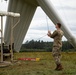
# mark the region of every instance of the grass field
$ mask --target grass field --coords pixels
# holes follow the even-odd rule
[[[22,53],[15,53],[14,55],[14,59],[18,60],[16,59],[21,58],[27,57],[34,58],[38,58],[36,57],[40,58],[40,61],[36,62],[37,61],[21,61],[19,60],[18,62],[14,63],[11,65],[7,67],[1,68],[0,69],[0,75],[76,75],[76,53],[72,52],[74,53],[70,52],[72,53],[62,53],[62,62],[64,69],[61,71],[56,71],[54,70],[55,66],[55,64],[52,57],[51,52],[26,52]]]

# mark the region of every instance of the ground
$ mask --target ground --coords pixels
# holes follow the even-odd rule
[[[23,53],[14,53],[14,59],[19,61],[15,62],[17,63],[12,63],[12,65],[6,67],[0,68],[0,75],[76,75],[76,53],[74,52],[67,53],[63,52],[62,55],[62,64],[64,68],[62,71],[57,71],[53,70],[55,69],[55,64],[53,59],[52,56],[51,52],[25,52]],[[19,58],[26,58],[24,57],[29,58],[40,58],[40,61],[23,61],[17,59]]]

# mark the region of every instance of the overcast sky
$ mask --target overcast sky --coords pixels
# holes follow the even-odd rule
[[[53,39],[50,39],[47,35],[47,33],[48,29],[52,31],[52,33],[55,29],[54,25],[51,21],[50,19],[49,21],[49,19],[44,12],[39,6],[36,11],[30,26],[28,30],[27,34],[23,42],[25,42],[27,40],[33,40],[31,39],[38,40],[50,41]],[[60,15],[61,17],[69,28],[71,29],[73,35],[76,36],[76,0],[51,0],[53,4],[57,10],[57,11]],[[3,1],[2,3],[1,0],[0,1],[0,11],[7,11],[8,2]],[[63,36],[63,40],[67,40],[64,38]],[[4,19],[5,21],[5,18]]]

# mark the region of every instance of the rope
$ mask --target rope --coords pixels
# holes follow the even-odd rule
[[[48,20],[48,16],[46,14],[46,20],[47,30],[49,30]],[[41,37],[36,40],[39,40],[46,36],[48,34],[46,34]]]
[[[49,30],[48,18],[47,14],[46,16],[46,20],[47,30]],[[36,40],[39,40],[46,36],[48,34],[46,34],[41,37]]]
[[[49,30],[48,20],[48,16],[46,14],[46,18],[47,30]]]
[[[46,34],[41,37],[35,40],[39,40],[46,36]]]

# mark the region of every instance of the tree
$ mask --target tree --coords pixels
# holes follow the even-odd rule
[[[43,49],[45,51],[49,51],[47,52],[52,51],[53,43],[54,42],[46,42],[42,41],[38,40],[40,41],[33,41],[35,40],[28,41],[28,40],[22,45],[21,49],[35,49],[33,50],[37,49],[41,49],[42,50]],[[65,51],[70,49],[73,49],[73,46],[67,41],[63,41],[62,44],[63,42],[62,51]]]

